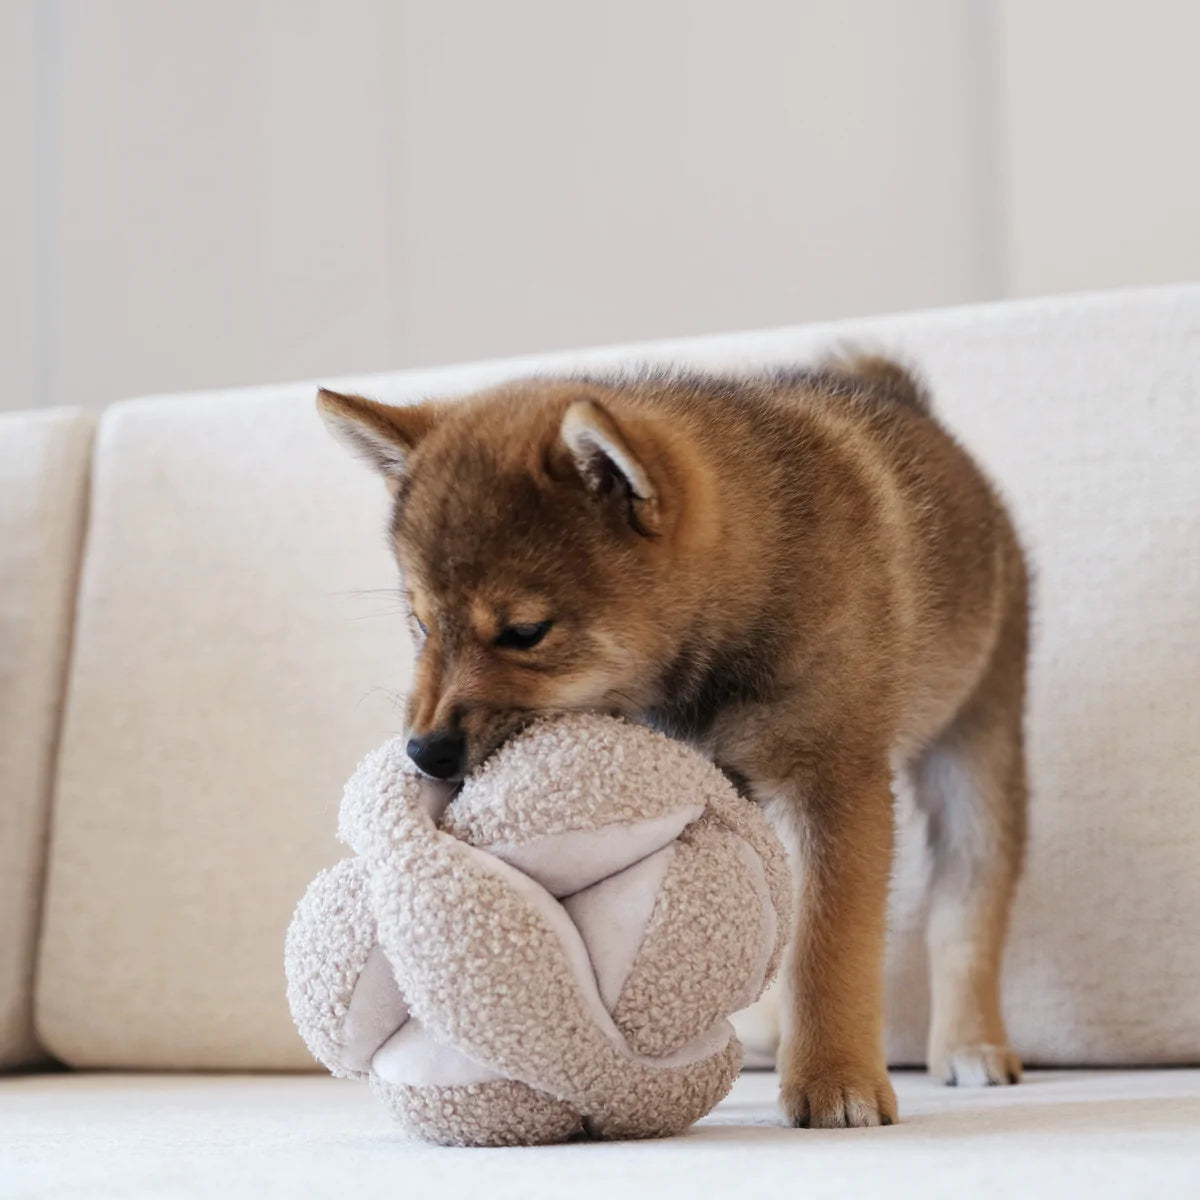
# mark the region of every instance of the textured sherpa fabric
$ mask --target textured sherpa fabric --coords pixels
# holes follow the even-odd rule
[[[589,714],[575,714],[536,722],[508,742],[504,753],[493,755],[461,789],[446,816],[445,829],[475,846],[488,847],[495,843],[516,844],[569,831],[619,827],[667,817],[698,802],[713,786],[713,766],[682,744],[617,720],[599,721]],[[499,794],[506,798],[503,807],[494,802]]]
[[[745,844],[727,836],[727,829],[706,818],[682,832],[637,955],[611,1016],[633,1048],[645,1055],[669,1054],[716,1022],[746,1006],[747,982],[765,977],[768,958],[777,942],[775,916],[764,872],[756,856],[744,854]],[[681,976],[677,966],[681,956],[690,969]],[[715,907],[708,898],[720,896],[723,903]]]
[[[408,1016],[397,989],[389,1012],[384,986],[372,990],[372,1007],[380,1018],[372,1022],[378,1030],[378,1039],[364,1051],[353,1043],[364,1038],[351,1032],[351,1013],[356,988],[365,974],[376,947],[376,922],[368,902],[369,883],[365,863],[360,859],[345,859],[314,879],[287,932],[285,948],[289,1005],[297,1023],[310,1031],[308,1041],[314,1056],[338,1076],[366,1077],[371,1057]],[[390,974],[379,981],[385,985]]]
[[[505,746],[454,796],[451,787],[419,776],[397,738],[365,758],[344,792],[338,833],[358,855],[316,878],[296,911],[285,949],[291,1011],[314,1056],[337,1074],[367,1073],[395,1116],[414,1136],[455,1144],[512,1144],[561,1140],[581,1131],[600,1137],[648,1137],[678,1132],[710,1110],[728,1090],[741,1064],[741,1048],[726,1017],[761,994],[782,951],[791,892],[783,850],[754,806],[741,799],[718,768],[656,733],[611,717],[575,715],[540,721]],[[539,881],[544,863],[531,859],[526,873],[491,848],[539,847],[551,862],[559,862],[562,837],[570,838],[573,871],[585,886],[561,899]],[[379,970],[381,951],[392,974]]]
[[[429,1142],[453,1145],[471,1145],[478,1139],[478,1129],[487,1126],[489,1146],[537,1145],[567,1140],[583,1132],[581,1114],[571,1105],[513,1080],[470,1085],[451,1085],[434,1089],[392,1084],[373,1076],[371,1086],[395,1118],[412,1134]]]

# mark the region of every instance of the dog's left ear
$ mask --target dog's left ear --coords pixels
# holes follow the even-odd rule
[[[409,457],[436,422],[436,412],[432,405],[389,406],[358,395],[340,393],[321,388],[317,397],[318,410],[333,436],[354,453],[365,460],[383,475],[389,491],[395,496],[406,473]]]
[[[630,523],[637,532],[649,537],[660,531],[661,509],[659,492],[643,459],[613,418],[602,406],[590,400],[580,400],[571,404],[564,415],[561,427],[561,439],[570,454],[576,470],[591,493],[599,498],[612,497],[627,504]]]

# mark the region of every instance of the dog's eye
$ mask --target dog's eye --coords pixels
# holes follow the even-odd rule
[[[419,618],[414,616],[414,620],[422,636],[427,638],[428,634],[428,630],[425,624]]]
[[[542,641],[551,627],[552,621],[543,621],[538,623],[513,625],[503,628],[493,643],[499,647],[527,650],[532,648]]]

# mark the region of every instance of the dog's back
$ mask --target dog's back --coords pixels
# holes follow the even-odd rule
[[[738,690],[730,672],[779,688],[807,681],[811,690],[854,703],[862,691],[851,678],[861,671],[874,710],[893,707],[897,757],[909,755],[943,728],[987,666],[1005,620],[1024,626],[1025,575],[1020,548],[1003,506],[976,465],[934,418],[927,393],[909,372],[886,358],[842,356],[821,367],[745,378],[662,373],[586,382],[614,395],[613,408],[661,414],[679,440],[701,448],[714,473],[706,483],[723,528],[721,545],[705,554],[702,578],[715,606],[738,613],[741,634],[721,657],[728,690]],[[686,685],[687,666],[712,635],[712,614],[702,614],[674,675]],[[812,685],[835,645],[833,676],[818,689]],[[688,688],[675,687],[666,707],[686,707]],[[694,711],[675,731],[695,734],[699,728]],[[692,588],[697,572],[680,571],[680,586]],[[676,612],[691,607],[681,596]]]

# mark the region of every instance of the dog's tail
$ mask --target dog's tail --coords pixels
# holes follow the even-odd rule
[[[932,411],[931,397],[924,383],[914,371],[884,354],[844,346],[834,351],[821,362],[820,369],[827,373],[865,385],[870,391],[927,415]]]

